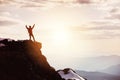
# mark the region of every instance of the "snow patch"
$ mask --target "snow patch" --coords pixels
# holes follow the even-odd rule
[[[59,70],[58,72],[63,79],[67,80],[71,79],[69,80],[86,80],[80,76],[74,71],[71,69],[65,69],[63,70]]]

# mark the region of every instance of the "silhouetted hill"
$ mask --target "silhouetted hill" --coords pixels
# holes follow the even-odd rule
[[[102,70],[111,66],[120,64],[120,56],[116,55],[111,55],[107,56],[103,56],[91,57],[76,57],[78,58],[74,57],[70,59],[72,60],[68,61],[67,62],[68,62],[68,65],[73,66],[73,68],[77,69],[76,68],[75,66],[74,68],[74,64],[71,64],[73,63],[78,63],[76,64],[75,65],[76,65],[78,70],[94,71]],[[66,64],[67,64],[67,63],[64,63]]]
[[[120,64],[116,65],[114,65],[100,71],[102,72],[111,74],[120,76]]]
[[[9,39],[0,39],[0,80],[61,80],[61,79],[60,75],[56,72],[54,68],[51,67],[47,61],[45,56],[43,55],[42,54],[41,50],[40,50],[42,46],[42,44],[38,42],[34,42],[30,40],[16,41]]]
[[[106,73],[98,72],[92,72],[84,71],[76,70],[77,73],[82,76],[89,80],[120,80],[120,76],[118,76]]]

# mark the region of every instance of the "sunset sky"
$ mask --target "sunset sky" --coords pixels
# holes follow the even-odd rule
[[[0,0],[0,38],[9,38],[17,40],[19,39],[20,40],[29,39],[25,25],[31,25],[36,24],[35,28],[34,29],[34,34],[37,41],[41,42],[43,46],[42,50],[43,54],[47,57],[49,62],[53,65],[57,65],[57,63],[63,62],[67,60],[71,60],[71,58],[80,57],[103,56],[101,55],[120,55],[120,1],[118,0]],[[62,66],[56,66],[57,68]]]

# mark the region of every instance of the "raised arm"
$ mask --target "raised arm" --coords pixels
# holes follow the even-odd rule
[[[25,27],[28,29],[27,24]]]
[[[35,26],[35,23],[32,28],[32,30]]]

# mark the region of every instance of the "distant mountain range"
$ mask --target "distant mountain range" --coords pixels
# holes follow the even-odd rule
[[[87,79],[88,80],[120,80],[120,61],[119,63],[120,59],[120,56],[114,55],[110,55],[112,56],[104,56],[94,57],[84,58],[80,58],[79,61],[80,60],[78,64],[79,64],[79,69],[74,71],[78,74],[82,77]],[[74,60],[73,58],[74,62],[75,60],[78,60],[79,59],[76,59]],[[85,70],[82,70],[83,69]],[[87,70],[89,71],[86,71]]]
[[[99,72],[92,72],[82,71],[76,70],[76,71],[80,76],[84,77],[88,80],[120,80],[120,76],[110,74]]]
[[[101,72],[108,73],[113,75],[117,75],[120,76],[120,64],[116,65],[114,65],[105,69],[100,71]]]
[[[101,56],[95,57],[81,58],[73,58],[72,61],[73,59],[72,63],[79,63],[76,65],[78,70],[94,71],[102,70],[112,66],[115,65],[116,65],[120,64],[120,56],[115,55],[112,55],[108,56]]]
[[[114,65],[105,69],[97,71],[92,72],[84,71],[76,70],[76,71],[80,76],[84,77],[88,80],[120,80],[120,64],[116,65]]]

